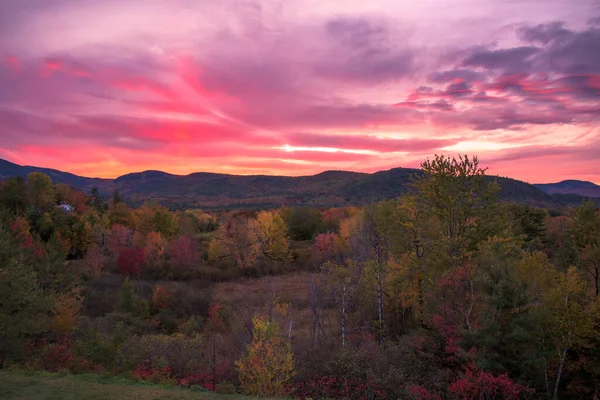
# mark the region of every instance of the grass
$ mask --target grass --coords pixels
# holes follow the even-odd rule
[[[227,400],[250,399],[250,397],[239,395],[230,395],[216,394],[203,389],[189,389],[148,384],[117,377],[108,377],[87,374],[77,375],[62,373],[53,373],[7,370],[1,370],[0,375],[0,399],[7,400],[78,400],[82,399],[91,400],[123,400],[127,399],[154,400]]]

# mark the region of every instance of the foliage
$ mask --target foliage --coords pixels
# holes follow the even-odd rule
[[[120,273],[124,275],[139,275],[141,271],[143,263],[145,259],[144,250],[136,248],[124,248],[119,254],[117,261],[118,268]]]
[[[253,341],[248,345],[246,353],[236,364],[241,385],[248,394],[266,396],[282,396],[294,373],[293,353],[291,348],[291,344],[282,337],[278,325],[261,318],[257,317],[252,320],[253,328]]]
[[[103,199],[106,189],[92,191],[89,196],[63,184],[54,184],[43,175],[0,181],[0,325],[1,363],[34,369],[63,370],[79,373],[95,371],[205,390],[308,397],[432,399],[501,398],[588,398],[600,393],[600,305],[597,294],[599,214],[590,201],[575,209],[550,210],[496,202],[497,183],[503,183],[502,194],[516,187],[509,180],[486,177],[476,158],[435,156],[414,179],[411,189],[398,198],[359,207],[328,208],[288,207],[263,211],[212,212],[195,209],[171,211],[155,202],[145,203],[143,198]],[[413,171],[399,170],[351,184],[347,197],[375,201],[378,185],[390,185],[390,175],[404,185]],[[324,173],[318,191],[344,187],[347,174],[339,172],[335,186]],[[71,212],[55,207],[63,201],[76,206]],[[255,177],[257,189],[269,177]],[[289,198],[285,202],[298,205],[302,201]]]
[[[531,392],[531,390],[513,382],[507,375],[493,376],[492,374],[478,370],[473,364],[467,368],[464,377],[452,383],[448,391],[451,396],[458,400],[477,400],[481,399],[498,400],[517,400],[522,399],[525,394]]]
[[[0,370],[8,360],[17,355],[27,337],[45,332],[50,326],[49,311],[53,307],[54,299],[53,293],[45,291],[39,281],[39,275],[34,266],[33,262],[39,262],[41,256],[37,250],[37,245],[30,236],[14,228],[10,230],[4,225],[0,225]]]

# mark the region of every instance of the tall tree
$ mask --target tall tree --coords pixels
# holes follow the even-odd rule
[[[26,185],[26,189],[29,205],[38,210],[46,210],[55,203],[55,191],[51,179],[45,174],[38,172],[32,172],[27,176]]]
[[[574,349],[583,346],[587,346],[591,337],[598,334],[594,327],[594,316],[598,311],[598,304],[590,298],[588,289],[584,279],[574,266],[565,273],[559,273],[553,287],[544,294],[543,305],[541,309],[542,321],[548,341],[554,345],[555,357],[559,362],[553,374],[555,384],[548,387],[548,395],[553,399],[557,399],[561,380],[563,376],[568,353]]]
[[[451,264],[456,265],[461,264],[468,250],[474,250],[479,242],[485,239],[498,231],[497,193],[499,189],[498,185],[487,178],[485,174],[486,170],[480,167],[478,157],[459,156],[459,158],[436,155],[433,160],[427,160],[421,164],[423,173],[416,177],[411,186],[415,193],[417,203],[426,215],[431,215],[439,221],[444,235]]]
[[[600,213],[596,209],[593,201],[587,200],[578,208],[574,220],[574,225],[572,229],[572,234],[574,242],[579,254],[579,263],[583,271],[593,280],[595,289],[596,296],[600,296]]]

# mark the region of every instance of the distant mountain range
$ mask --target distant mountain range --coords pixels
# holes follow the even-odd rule
[[[535,186],[548,194],[563,194],[567,195],[572,194],[600,198],[600,186],[588,181],[572,180],[565,180],[557,183],[543,184],[535,184]]]
[[[88,178],[52,169],[19,165],[0,159],[0,179],[15,176],[25,177],[31,172],[38,171],[46,174],[56,183],[64,183],[88,192],[95,186],[107,197],[116,189],[133,204],[139,204],[149,200],[155,200],[171,208],[192,207],[208,209],[251,208],[267,208],[285,205],[299,205],[319,207],[328,207],[346,205],[361,205],[394,198],[406,191],[413,175],[421,173],[419,169],[396,168],[371,174],[345,171],[327,171],[316,175],[299,177],[253,175],[246,176],[209,173],[194,173],[187,175],[175,175],[159,171],[146,171],[124,175],[115,179]],[[504,200],[544,207],[556,207],[580,204],[585,197],[594,195],[591,185],[600,188],[591,182],[568,181],[579,182],[586,192],[578,192],[574,189],[557,189],[552,186],[564,184],[534,185],[512,179],[500,177],[489,177],[497,180],[501,187],[500,197]]]

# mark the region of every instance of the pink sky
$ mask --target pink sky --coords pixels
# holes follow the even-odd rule
[[[54,168],[86,176],[114,177],[131,172],[152,169],[181,174],[199,171],[251,174],[305,175],[333,169],[373,172],[394,167],[413,167],[432,154],[477,154],[490,173],[542,184],[571,178],[600,182],[600,3],[596,0],[517,0],[421,0],[413,3],[394,0],[108,0],[2,0],[0,10],[0,157],[16,163]]]

